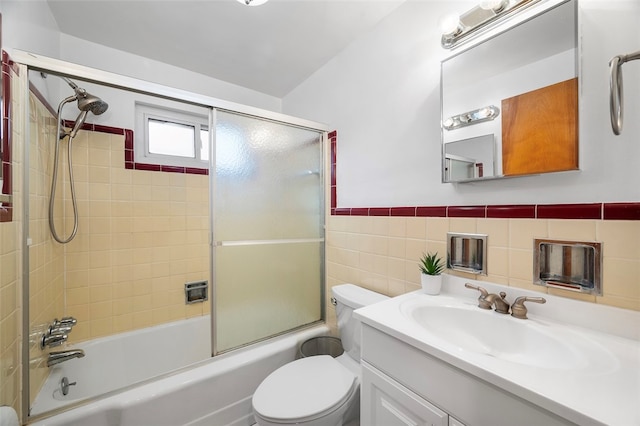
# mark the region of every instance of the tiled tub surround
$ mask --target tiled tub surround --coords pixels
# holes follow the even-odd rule
[[[19,414],[21,411],[21,367],[20,350],[22,335],[19,331],[21,322],[22,272],[22,244],[22,203],[21,190],[23,160],[22,149],[14,149],[11,156],[11,167],[7,168],[3,163],[6,172],[11,173],[14,201],[12,205],[12,215],[0,217],[0,401],[0,405],[11,405]],[[7,97],[6,90],[3,104],[5,111],[11,111],[11,115],[3,115],[3,120],[11,134],[3,133],[14,141],[20,139],[25,118],[14,97]],[[23,89],[21,80],[17,78],[6,79],[8,74],[4,74],[2,83],[5,88],[10,84],[12,93],[20,93]],[[3,66],[3,72],[14,74],[15,70]],[[3,142],[8,141],[5,137]]]
[[[208,216],[208,176],[202,174],[166,173],[125,168],[125,138],[133,132],[116,128],[97,126],[79,132],[73,143],[73,167],[79,214],[79,229],[76,238],[66,245],[56,244],[50,235],[48,221],[48,204],[53,161],[55,119],[50,110],[32,93],[30,99],[30,240],[30,330],[37,330],[43,325],[63,316],[73,316],[79,320],[68,340],[72,343],[192,317],[209,314],[209,302],[184,305],[184,283],[209,278]],[[73,217],[68,179],[65,138],[61,145],[57,199],[55,210],[58,233],[67,237],[72,229]],[[33,341],[29,357],[41,362],[31,362],[31,399],[36,396],[49,371],[43,362],[45,353]]]

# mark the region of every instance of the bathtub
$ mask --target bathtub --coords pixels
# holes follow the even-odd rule
[[[320,325],[253,345],[213,358],[209,358],[209,316],[178,322],[100,339],[73,346],[85,350],[85,357],[60,364],[52,369],[50,376],[34,401],[31,413],[31,417],[128,385],[126,390],[118,391],[47,418],[37,420],[33,425],[44,426],[121,426],[234,425],[253,425],[251,397],[258,385],[270,372],[296,358],[298,346],[303,340],[328,333],[328,327]],[[70,382],[77,381],[77,385],[70,387],[68,396],[63,396],[60,390],[60,381],[65,375]],[[191,364],[174,374],[150,381],[154,376]],[[128,348],[125,356],[122,347]],[[137,386],[132,384],[145,381]]]

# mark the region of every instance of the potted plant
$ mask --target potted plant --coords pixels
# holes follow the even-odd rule
[[[435,295],[439,294],[442,283],[442,273],[445,268],[446,267],[436,251],[434,254],[430,253],[424,254],[420,259],[421,282],[424,292],[428,294]]]

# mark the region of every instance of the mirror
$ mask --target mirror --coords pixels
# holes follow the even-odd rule
[[[577,0],[570,0],[543,12],[533,18],[448,58],[441,62],[442,144],[443,182],[466,182],[571,170],[578,170],[578,71]]]

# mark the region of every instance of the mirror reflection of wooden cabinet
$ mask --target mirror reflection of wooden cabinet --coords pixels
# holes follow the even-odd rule
[[[578,69],[577,0],[568,0],[546,10],[529,20],[512,27],[489,39],[466,49],[444,60],[441,69],[443,177],[443,182],[462,182],[578,169]],[[463,157],[470,163],[486,163],[480,157],[494,158],[493,167],[483,167],[482,174],[451,175],[451,156]],[[498,107],[498,116],[472,124],[465,123],[465,113],[484,109],[491,106]],[[462,117],[462,125],[447,129],[451,117]],[[494,140],[493,144],[486,144],[487,138]],[[469,151],[461,150],[465,145]]]

